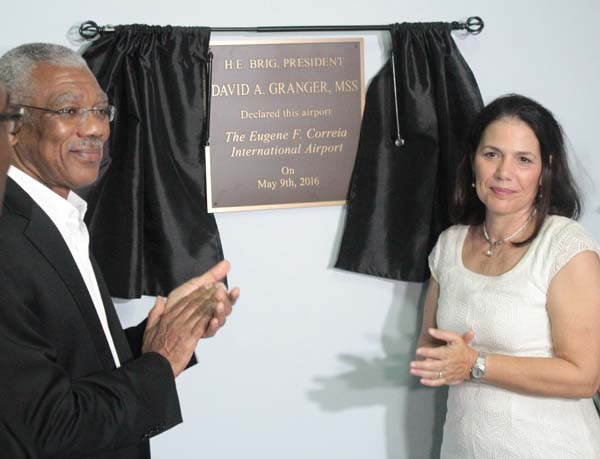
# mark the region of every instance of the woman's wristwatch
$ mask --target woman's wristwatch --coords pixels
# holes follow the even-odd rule
[[[486,372],[486,363],[487,353],[479,351],[474,364],[470,371],[471,381],[476,382],[480,382],[484,379]]]

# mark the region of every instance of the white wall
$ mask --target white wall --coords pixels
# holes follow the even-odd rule
[[[241,455],[268,459],[291,458],[429,458],[432,444],[439,443],[444,394],[416,387],[406,371],[418,328],[418,306],[422,285],[388,281],[331,269],[343,221],[342,207],[235,213],[217,216],[226,257],[232,261],[231,284],[241,286],[242,296],[225,328],[214,338],[201,343],[198,349],[199,364],[177,380],[186,422],[152,441],[155,458],[237,458]],[[178,0],[163,2],[105,0],[101,2],[23,0],[3,3],[0,53],[27,41],[47,41],[69,44],[66,33],[72,25],[91,18],[101,24],[147,23],[151,24],[230,26],[336,24],[381,24],[406,21],[458,20],[473,15],[481,15],[487,24],[482,35],[455,39],[474,72],[486,102],[506,92],[518,92],[536,98],[555,112],[569,137],[578,163],[576,174],[585,192],[586,211],[582,221],[600,241],[600,159],[596,137],[600,124],[600,58],[599,2],[593,1],[452,1],[370,0],[364,3],[339,0],[194,2]],[[120,306],[120,314],[125,325],[141,320],[152,300],[147,298]],[[366,76],[372,76],[381,61],[383,35],[370,34]]]

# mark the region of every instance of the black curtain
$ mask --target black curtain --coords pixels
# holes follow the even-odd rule
[[[439,234],[449,225],[448,206],[455,180],[456,165],[461,152],[460,143],[470,122],[482,107],[482,99],[475,79],[453,40],[449,23],[413,23],[392,25],[392,50],[395,59],[396,87],[395,92],[391,58],[373,79],[367,93],[356,160],[348,195],[346,221],[336,268],[404,281],[425,281],[429,275],[427,257]],[[397,133],[395,100],[398,108],[400,132],[405,142],[404,146],[396,146]]]
[[[110,100],[118,109],[106,151],[107,162],[102,166],[99,180],[89,189],[82,191],[88,202],[87,222],[90,232],[90,248],[100,265],[112,296],[130,298],[142,295],[165,295],[180,283],[203,272],[223,257],[217,226],[213,216],[207,213],[204,152],[207,84],[207,58],[210,28],[132,25],[119,26],[92,43],[83,55]]]

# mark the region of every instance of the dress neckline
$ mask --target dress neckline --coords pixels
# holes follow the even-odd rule
[[[462,229],[462,233],[460,236],[457,253],[458,260],[458,264],[463,271],[479,277],[491,279],[498,279],[507,277],[519,269],[520,267],[530,255],[538,241],[541,234],[548,221],[547,217],[543,225],[535,239],[530,243],[525,252],[517,262],[508,270],[496,275],[488,275],[474,271],[466,267],[463,261],[463,256],[464,246],[470,226],[465,224]]]

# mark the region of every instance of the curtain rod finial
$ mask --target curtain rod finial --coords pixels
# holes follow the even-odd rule
[[[115,30],[114,26],[110,25],[100,26],[95,22],[90,20],[81,24],[79,28],[79,33],[81,37],[87,40],[94,40],[103,33],[108,32],[114,32]]]
[[[476,35],[480,33],[483,29],[485,24],[482,18],[478,16],[472,16],[468,18],[463,22],[452,22],[452,30],[465,30],[472,35]]]

